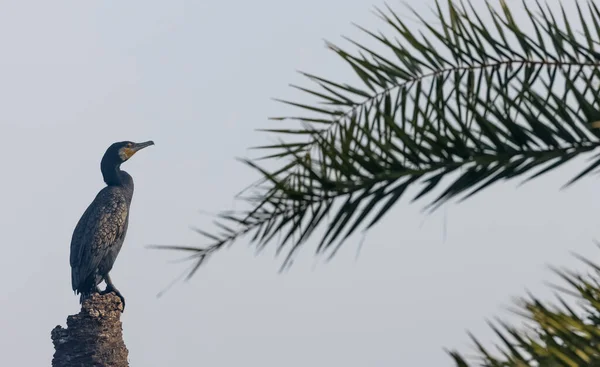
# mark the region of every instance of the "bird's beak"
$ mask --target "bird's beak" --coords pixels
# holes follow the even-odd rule
[[[154,142],[152,141],[148,141],[146,142],[141,143],[137,143],[130,149],[132,149],[134,153],[140,150],[149,146],[154,145]]]

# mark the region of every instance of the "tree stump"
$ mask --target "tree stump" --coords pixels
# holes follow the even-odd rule
[[[78,314],[68,316],[66,329],[59,325],[52,330],[51,335],[55,350],[52,362],[52,367],[89,367],[93,366],[114,367],[128,367],[128,351],[123,341],[122,334],[122,324],[120,320],[123,306],[120,299],[112,293],[103,295],[94,294],[82,304],[81,310]]]

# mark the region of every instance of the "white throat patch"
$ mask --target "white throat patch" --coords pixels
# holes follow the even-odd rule
[[[131,156],[131,149],[127,148],[121,148],[119,151],[119,155],[122,160],[124,161],[128,160]]]

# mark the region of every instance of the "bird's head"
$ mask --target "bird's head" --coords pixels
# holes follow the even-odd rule
[[[129,141],[123,141],[114,143],[108,148],[102,160],[114,164],[120,164],[126,161],[134,155],[138,151],[149,146],[154,145],[154,141],[149,141],[141,143],[137,143]]]
[[[101,164],[101,169],[104,180],[107,185],[116,185],[123,184],[123,174],[125,173],[120,171],[119,166],[133,156],[138,151],[149,146],[154,145],[154,141],[149,141],[141,143],[136,143],[129,141],[113,143],[107,150],[102,159]]]

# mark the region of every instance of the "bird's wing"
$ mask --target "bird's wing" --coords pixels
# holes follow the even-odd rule
[[[124,233],[128,210],[128,206],[126,198],[108,187],[100,192],[84,213],[74,231],[71,243],[71,250],[70,261],[72,269],[72,285],[74,290],[93,272],[94,272],[109,249]]]

